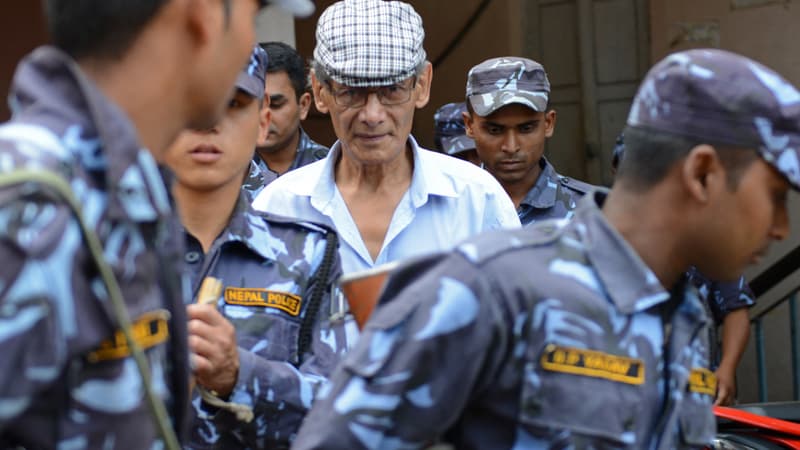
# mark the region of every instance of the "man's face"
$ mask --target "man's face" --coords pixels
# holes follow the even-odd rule
[[[266,138],[259,141],[258,146],[269,152],[283,149],[292,142],[293,138],[299,133],[300,124],[306,117],[310,108],[311,97],[309,93],[302,93],[298,101],[296,93],[287,72],[282,71],[268,73],[266,77],[266,92],[270,99],[270,107],[272,120]]]
[[[174,172],[178,183],[189,189],[199,191],[213,191],[232,184],[241,185],[245,173],[252,158],[259,129],[259,123],[265,116],[259,113],[259,100],[238,90],[229,102],[227,110],[219,123],[207,130],[200,131],[188,130],[182,132],[166,153],[165,162]]]
[[[789,220],[787,208],[787,201],[790,184],[780,173],[759,157],[745,169],[735,190],[726,190],[719,195],[712,219],[716,224],[709,233],[716,235],[708,239],[715,243],[709,251],[705,266],[698,264],[698,269],[711,278],[723,281],[735,279],[740,276],[746,266],[759,263],[773,240],[781,240],[787,237],[789,230]]]
[[[428,101],[432,71],[429,65],[416,79],[412,77],[394,85],[382,87],[384,95],[404,89],[410,89],[408,100],[399,104],[387,105],[380,103],[377,88],[366,88],[371,92],[367,95],[366,103],[360,106],[352,107],[340,105],[334,97],[350,94],[356,96],[365,93],[361,88],[351,88],[332,81],[323,85],[312,75],[312,82],[316,106],[321,112],[330,114],[335,133],[342,145],[343,157],[362,165],[376,165],[385,164],[395,160],[402,155],[412,128],[415,109],[424,107]]]
[[[538,165],[544,152],[545,140],[552,136],[555,127],[556,111],[538,112],[523,105],[512,104],[503,107],[486,117],[465,113],[464,118],[467,133],[475,142],[477,152],[486,169],[504,185],[523,183],[534,184],[539,174]]]
[[[255,42],[255,18],[259,8],[258,0],[215,0],[210,6],[204,21],[205,25],[197,30],[202,47],[198,52],[194,68],[185,68],[189,76],[186,81],[187,95],[193,103],[189,108],[190,120],[188,126],[195,129],[209,128],[219,120],[225,110],[226,101],[233,95],[234,85],[237,75],[247,63]],[[226,14],[225,1],[229,1],[230,7]]]

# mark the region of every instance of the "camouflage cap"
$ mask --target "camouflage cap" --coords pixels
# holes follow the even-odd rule
[[[436,111],[434,116],[435,128],[435,139],[439,144],[441,150],[450,155],[454,155],[458,153],[476,148],[474,141],[466,135],[466,131],[463,119],[462,113],[466,112],[466,105],[463,101],[459,103],[449,103],[442,106]]]
[[[501,57],[487,60],[475,66],[469,71],[466,88],[466,95],[471,104],[473,111],[480,116],[487,116],[502,107],[511,104],[521,104],[539,112],[544,112],[547,106],[550,86],[546,73],[542,65],[532,60],[518,57]]]
[[[268,62],[268,57],[265,51],[259,45],[255,45],[252,52],[249,60],[246,66],[239,74],[236,81],[236,87],[241,90],[254,97],[259,99],[263,99],[265,94],[265,79]]]
[[[313,58],[326,75],[338,83],[353,87],[373,87],[390,85],[414,76],[418,67],[426,60],[426,53],[422,46],[425,35],[421,18],[411,5],[398,1],[368,0],[344,0],[333,4],[325,10],[319,19],[316,30],[316,45]]]
[[[757,149],[761,156],[785,176],[795,189],[800,189],[800,92],[791,84],[771,69],[740,55],[716,49],[700,49],[675,53],[656,64],[645,77],[634,99],[627,122],[629,126],[655,130],[705,140],[709,143]]]

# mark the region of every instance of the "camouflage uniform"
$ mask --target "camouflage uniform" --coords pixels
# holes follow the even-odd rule
[[[40,187],[29,184],[0,190],[0,321],[0,447],[55,448],[160,448],[161,442],[144,399],[141,378],[118,333],[107,295],[71,209],[59,198]],[[170,206],[165,185],[155,161],[137,140],[137,133],[129,119],[85,77],[73,60],[55,48],[43,47],[33,52],[19,66],[12,85],[13,121],[0,128],[0,169],[4,173],[17,169],[49,170],[66,179],[83,208],[82,216],[99,237],[104,249],[105,258],[113,270],[150,365],[155,390],[171,409],[173,424],[182,429],[188,402],[188,354],[179,266],[180,244],[174,237],[180,228]]]
[[[229,224],[205,255],[199,242],[187,233],[187,252],[184,258],[188,264],[195,296],[203,279],[210,275],[223,281],[224,289],[218,303],[220,311],[235,326],[240,360],[238,379],[229,400],[252,408],[256,418],[250,423],[239,422],[233,413],[209,406],[196,394],[192,403],[195,416],[189,448],[288,448],[320,384],[328,376],[346,348],[345,321],[330,322],[332,285],[342,275],[335,243],[330,244],[333,257],[325,279],[321,279],[321,267],[326,247],[326,235],[335,232],[319,226],[250,210],[248,196],[242,192]],[[298,341],[305,320],[310,327],[311,343],[301,361]],[[314,317],[308,317],[312,294],[319,284],[324,294]]]
[[[291,171],[304,166],[325,158],[329,150],[328,148],[312,140],[301,127],[298,131],[300,135],[295,158],[287,171]],[[271,170],[263,159],[256,153],[253,160],[265,175],[265,185],[268,184],[279,176],[277,173]]]
[[[580,198],[595,188],[590,184],[558,174],[546,158],[542,157],[539,162],[541,172],[536,182],[520,203],[517,212],[523,226],[529,226],[539,221],[547,219],[570,218]]]
[[[254,159],[250,163],[249,169],[242,186],[242,190],[247,194],[251,202],[252,202],[263,189],[267,185],[279,177],[275,173],[268,170],[265,171]]]
[[[439,108],[434,115],[435,129],[435,135],[434,137],[436,148],[440,151],[452,156],[462,152],[475,149],[475,144],[474,140],[467,136],[463,119],[463,113],[467,112],[466,105],[463,101],[459,103],[448,103]]]
[[[708,367],[708,317],[695,289],[684,276],[667,292],[636,252],[607,221],[600,209],[605,194],[597,191],[581,200],[572,220],[545,221],[521,230],[489,233],[462,244],[454,251],[413,263],[392,274],[378,308],[366,326],[359,341],[331,377],[330,386],[311,411],[299,433],[294,448],[420,448],[440,438],[453,443],[456,448],[529,449],[586,448],[665,449],[707,446],[716,431],[711,406],[717,382]],[[759,155],[800,191],[800,93],[776,73],[744,57],[719,50],[694,50],[671,55],[650,70],[635,97],[627,125],[756,149]]]
[[[712,373],[707,370],[707,317],[694,288],[683,282],[669,294],[605,219],[591,196],[586,196],[572,221],[552,221],[518,231],[488,234],[460,246],[454,253],[408,266],[392,276],[385,291],[397,293],[384,302],[367,324],[360,340],[331,378],[331,388],[307,417],[294,448],[419,448],[441,437],[460,449],[643,448],[666,449],[707,444],[714,434]]]
[[[719,338],[717,328],[722,325],[726,316],[733,311],[753,306],[755,302],[755,297],[744,277],[740,277],[738,281],[728,282],[720,282],[711,280],[699,272],[694,266],[687,271],[688,280],[698,289],[700,295],[715,326],[709,327],[710,343],[710,361],[712,370],[716,370],[719,365],[722,354],[718,344]]]

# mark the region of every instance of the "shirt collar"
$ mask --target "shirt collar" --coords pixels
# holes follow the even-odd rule
[[[551,208],[555,205],[559,181],[559,177],[554,168],[543,156],[539,162],[541,168],[541,172],[535,184],[528,192],[520,203],[521,207],[523,205],[534,208],[543,209]]]
[[[408,141],[413,157],[413,168],[412,177],[408,192],[414,206],[418,207],[426,203],[429,196],[457,197],[458,193],[450,180],[440,168],[427,158],[423,152],[428,152],[418,145],[413,136],[409,136]],[[295,193],[302,195],[308,195],[312,197],[312,205],[321,211],[332,201],[335,195],[335,166],[340,157],[341,151],[341,141],[336,141],[330,150],[323,163],[318,181],[313,187],[296,186]]]

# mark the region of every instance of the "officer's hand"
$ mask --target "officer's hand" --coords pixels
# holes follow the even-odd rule
[[[717,380],[717,395],[714,404],[716,406],[726,406],[733,405],[736,396],[735,377],[734,371],[725,369],[720,366],[715,373]]]
[[[236,383],[239,369],[239,359],[234,326],[211,304],[192,304],[187,306],[189,341],[189,347],[192,353],[192,362],[197,383],[205,388],[216,392],[219,397],[226,398],[231,392]]]

